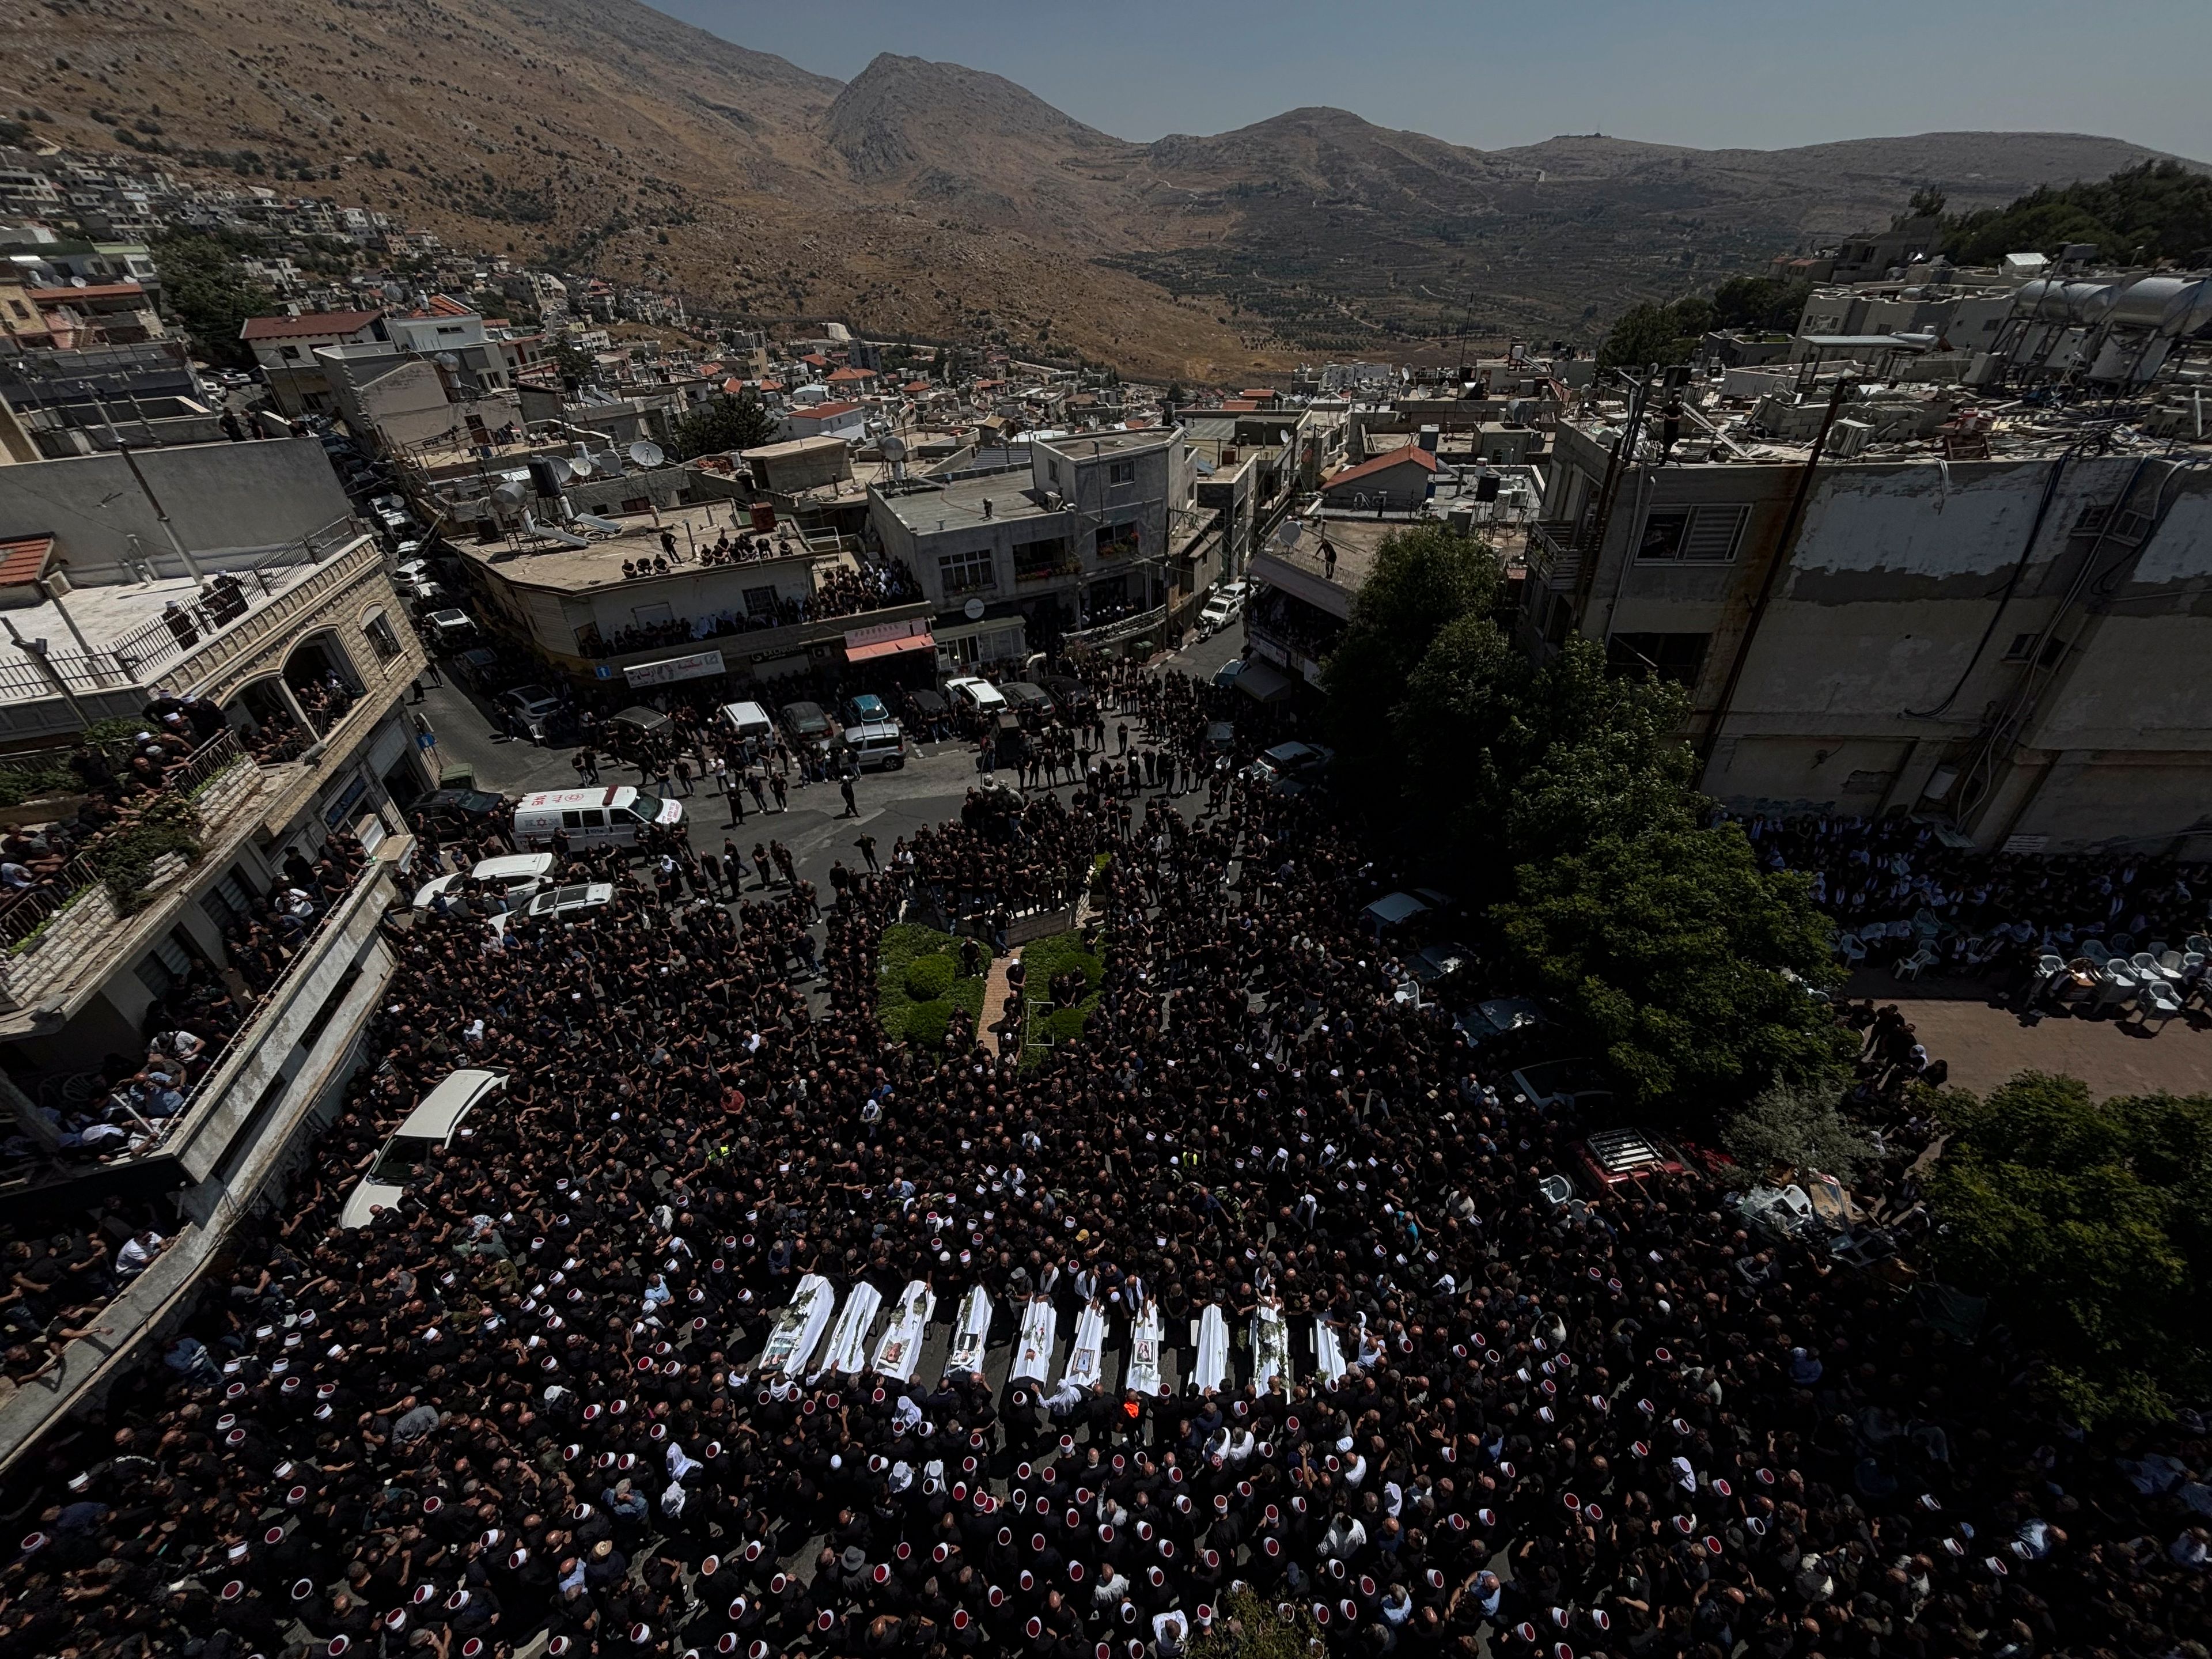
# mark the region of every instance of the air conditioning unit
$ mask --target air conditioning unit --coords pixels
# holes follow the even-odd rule
[[[1869,423],[1847,419],[1838,419],[1832,426],[1827,447],[1831,456],[1844,459],[1855,457],[1863,453],[1873,437],[1875,428]]]

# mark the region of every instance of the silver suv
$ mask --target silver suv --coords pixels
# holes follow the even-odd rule
[[[856,765],[863,771],[873,769],[888,770],[902,769],[905,763],[904,739],[901,727],[893,721],[871,721],[845,727],[842,736],[843,745],[853,756]]]

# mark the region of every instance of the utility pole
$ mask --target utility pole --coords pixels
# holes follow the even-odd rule
[[[1835,385],[1800,476],[1791,501],[1740,638],[1719,696],[1705,722],[1697,749],[1701,769],[1711,762],[1781,569],[1790,556],[1807,502],[1832,426],[1854,386],[1849,380],[1839,380]]]
[[[47,642],[43,637],[27,641],[19,632],[11,618],[0,617],[0,623],[15,643],[33,662],[41,675],[63,699],[82,729],[88,732],[92,720],[67,684],[64,677],[52,664],[49,659]]]
[[[135,454],[128,443],[118,441],[118,447],[140,489],[153,509],[172,547],[197,585],[204,588],[207,584],[207,579],[174,529],[172,521],[143,475]]]

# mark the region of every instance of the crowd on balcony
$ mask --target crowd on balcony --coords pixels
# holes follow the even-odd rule
[[[290,686],[317,737],[326,736],[359,700],[362,693],[333,670],[325,668],[321,673],[305,675]]]
[[[2212,929],[2212,869],[2160,856],[2106,852],[2052,855],[1981,851],[1923,819],[1893,813],[1879,817],[1840,814],[1747,817],[1742,824],[1765,867],[1807,872],[1816,904],[1837,921],[1841,951],[1884,968],[1928,952],[1918,971],[1929,975],[2025,976],[2045,954],[2071,961],[2092,940],[2124,957],[2148,947],[2175,945]]]
[[[70,1342],[100,1332],[101,1310],[159,1256],[168,1243],[145,1206],[130,1206],[112,1199],[76,1218],[13,1239],[0,1253],[0,1401],[47,1367]]]
[[[608,635],[584,631],[578,635],[579,650],[586,656],[597,658],[848,617],[922,599],[919,585],[902,562],[881,561],[816,572],[812,593],[799,600],[779,595],[742,614],[730,609],[697,618],[672,618],[659,622],[627,624]]]
[[[59,802],[74,792],[79,798],[73,810],[44,823],[23,824],[0,834],[0,915],[22,908],[27,900],[44,896],[50,901],[81,888],[88,878],[81,868],[72,872],[72,862],[80,854],[137,821],[151,802],[172,793],[191,776],[194,757],[206,742],[228,729],[222,708],[205,699],[160,698],[147,707],[144,726],[119,741],[81,741],[68,750],[55,780],[37,769],[24,774]]]

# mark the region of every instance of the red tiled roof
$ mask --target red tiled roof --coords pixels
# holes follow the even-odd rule
[[[1426,471],[1436,471],[1438,465],[1436,455],[1417,445],[1410,444],[1387,452],[1358,465],[1344,469],[1322,482],[1327,490],[1371,476],[1411,460]]]
[[[930,382],[921,380],[906,383],[901,390],[908,392],[927,392],[932,389]]]
[[[852,382],[866,380],[874,378],[873,371],[847,366],[833,371],[826,377],[829,383]]]
[[[826,403],[791,411],[796,417],[826,417],[842,415],[860,410],[863,406],[856,402]]]
[[[258,317],[246,320],[239,337],[245,341],[351,335],[371,325],[383,313],[372,310]]]
[[[1225,412],[1246,412],[1257,410],[1257,403],[1249,398],[1224,400],[1218,406],[1220,410]]]
[[[43,575],[55,538],[48,534],[0,540],[0,587],[28,586]]]
[[[1255,399],[1269,398],[1274,395],[1273,390],[1268,388],[1248,388],[1243,390],[1240,394],[1242,398]]]

